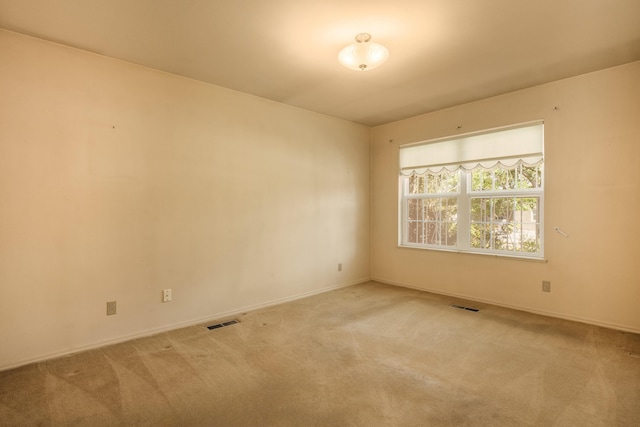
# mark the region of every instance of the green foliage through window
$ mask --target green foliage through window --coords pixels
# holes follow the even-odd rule
[[[542,164],[531,166],[520,164],[510,168],[499,166],[489,170],[478,168],[468,172],[461,169],[453,172],[442,170],[439,174],[428,173],[403,177],[404,223],[404,243],[417,246],[467,249],[471,251],[498,253],[510,253],[534,256],[541,254],[541,218],[543,178]]]
[[[473,197],[471,203],[470,247],[474,248],[537,253],[540,249],[538,215],[539,198],[511,197]]]

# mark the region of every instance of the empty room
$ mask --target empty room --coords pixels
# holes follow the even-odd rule
[[[635,426],[640,425],[640,4],[637,0],[422,0],[326,2],[299,0],[0,0],[0,426],[43,426]]]

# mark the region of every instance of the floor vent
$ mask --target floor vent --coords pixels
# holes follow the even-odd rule
[[[207,326],[207,329],[212,330],[228,326],[239,323],[239,321],[237,320],[231,320],[229,321],[228,321],[213,325],[209,326]]]
[[[478,312],[479,310],[479,309],[468,307],[458,305],[454,304],[452,304],[449,306],[459,309],[466,310],[474,312]]]

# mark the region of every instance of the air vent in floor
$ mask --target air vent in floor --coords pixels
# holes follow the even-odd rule
[[[465,310],[476,312],[480,311],[479,310],[479,309],[468,307],[458,305],[454,304],[452,304],[449,306],[460,309]]]
[[[220,328],[235,324],[239,323],[239,321],[237,320],[231,320],[229,321],[223,322],[218,324],[207,326],[207,329],[211,330]]]

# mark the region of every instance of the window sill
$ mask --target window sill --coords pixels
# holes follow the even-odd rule
[[[454,249],[449,249],[433,248],[413,246],[403,245],[397,245],[398,248],[403,249],[408,249],[425,251],[442,252],[463,255],[479,256],[484,257],[497,258],[517,261],[521,261],[539,263],[548,263],[548,260],[544,258],[529,257],[505,254],[488,253],[465,251]]]

